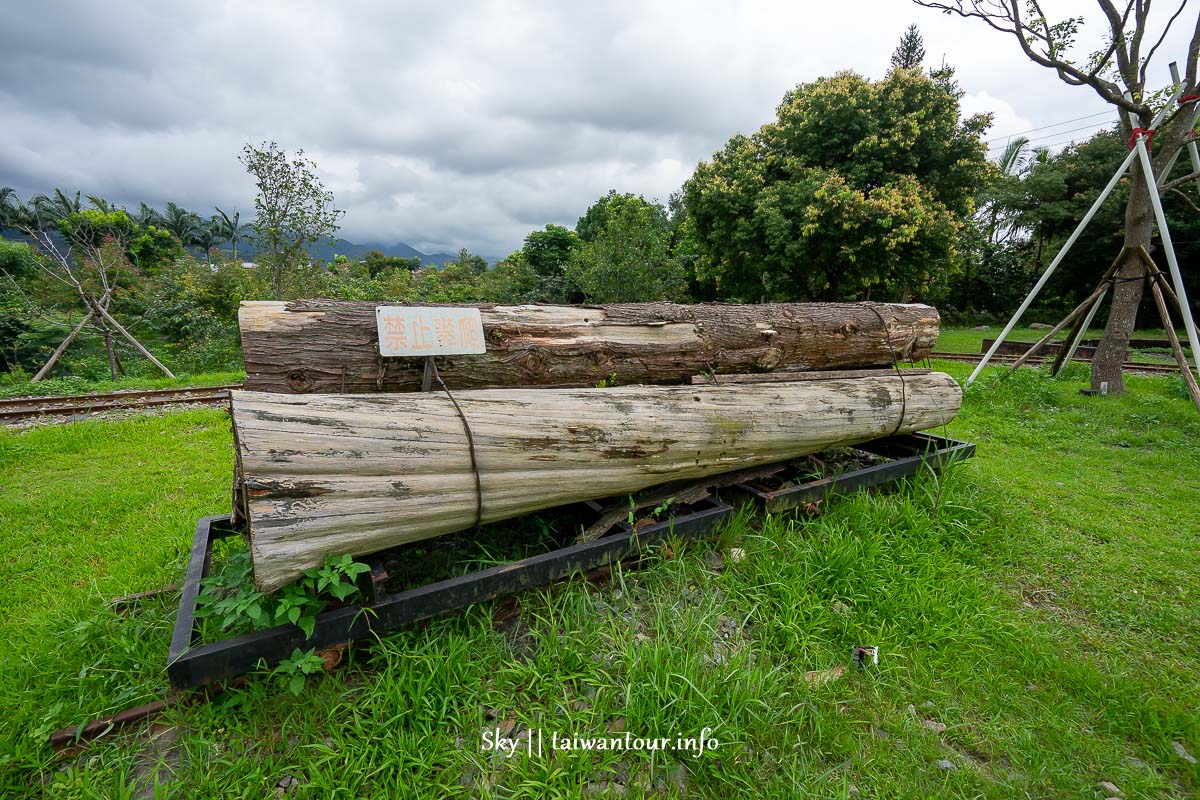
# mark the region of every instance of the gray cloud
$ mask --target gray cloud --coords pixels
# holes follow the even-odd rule
[[[528,231],[550,222],[572,225],[594,199],[612,187],[663,199],[734,132],[750,132],[772,117],[782,94],[797,83],[847,68],[879,77],[902,30],[914,20],[922,27],[930,60],[955,65],[970,109],[997,112],[996,135],[1105,110],[1088,90],[1068,88],[1018,55],[1014,43],[986,28],[890,0],[831,6],[817,3],[617,2],[594,4],[476,2],[443,4],[375,2],[146,3],[118,0],[106,3],[43,2],[18,15],[10,8],[0,21],[0,181],[26,195],[59,186],[102,195],[122,204],[175,202],[206,213],[214,205],[250,212],[254,188],[236,159],[243,143],[267,139],[307,151],[346,212],[342,234],[357,241],[405,241],[425,250],[469,249],[497,256],[515,249]],[[1062,3],[1062,13],[1092,13],[1085,0]]]

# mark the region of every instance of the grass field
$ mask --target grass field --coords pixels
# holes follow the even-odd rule
[[[924,477],[894,492],[840,499],[815,518],[742,517],[713,542],[662,555],[603,586],[575,583],[522,596],[518,619],[494,625],[491,606],[480,606],[354,652],[350,665],[312,679],[298,698],[264,677],[211,703],[171,711],[153,736],[138,730],[107,737],[78,757],[56,757],[44,743],[48,732],[162,695],[173,596],[126,617],[107,610],[106,598],[178,581],[195,518],[227,509],[232,454],[227,416],[213,409],[0,433],[0,748],[0,797],[275,797],[281,785],[299,797],[585,796],[794,797],[1106,797],[1105,780],[1130,797],[1192,797],[1200,790],[1200,768],[1175,751],[1200,755],[1200,576],[1195,509],[1200,478],[1200,422],[1177,379],[1129,376],[1127,397],[1098,399],[1077,393],[1086,376],[1076,365],[1062,382],[1026,370],[998,386],[976,385],[949,433],[978,443],[978,457],[939,479]],[[483,751],[484,733],[498,728],[512,737],[530,729],[579,736],[695,737],[706,727],[719,744],[705,752],[568,752],[507,758]],[[858,643],[880,646],[879,666],[833,677]],[[934,362],[961,379],[969,364]]]
[[[995,339],[1003,329],[1003,325],[993,325],[982,331],[972,327],[944,327],[934,348],[935,352],[980,354],[984,351],[981,347],[984,338]],[[1128,360],[1135,362],[1175,364],[1174,359],[1168,347],[1132,351]],[[1005,341],[1020,342],[1038,342],[1048,330],[1023,327],[1015,327]],[[1166,332],[1161,329],[1137,330],[1133,335],[1139,338],[1151,338],[1166,341]],[[1103,329],[1089,329],[1081,339],[1099,339],[1103,334]],[[1190,351],[1185,332],[1177,331],[1185,352],[1190,359]],[[1055,335],[1055,342],[1064,340],[1068,334],[1064,331]]]

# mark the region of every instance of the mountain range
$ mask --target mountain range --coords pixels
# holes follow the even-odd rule
[[[328,263],[332,262],[334,255],[341,255],[353,261],[362,259],[368,251],[378,250],[389,256],[396,256],[406,258],[419,258],[423,267],[441,267],[448,262],[457,261],[458,254],[442,253],[426,254],[405,243],[388,244],[370,243],[357,243],[338,238],[331,243],[327,241],[311,246],[308,250],[314,259],[321,259]],[[253,261],[257,250],[250,242],[243,242],[238,245],[239,257],[244,260]],[[20,231],[13,229],[0,228],[0,236],[15,241],[26,241],[28,237]],[[226,253],[231,253],[231,246],[225,242],[219,249]],[[66,246],[56,232],[51,235],[61,245]],[[491,257],[485,257],[490,265],[499,259]]]

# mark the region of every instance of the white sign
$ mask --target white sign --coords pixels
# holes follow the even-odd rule
[[[377,310],[377,325],[380,353],[384,357],[477,354],[486,352],[480,309],[460,307],[379,306]]]

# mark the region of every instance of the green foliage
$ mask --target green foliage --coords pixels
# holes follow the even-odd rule
[[[319,673],[323,668],[324,663],[323,659],[315,654],[315,648],[311,648],[305,651],[296,648],[289,657],[280,662],[271,673],[278,678],[291,694],[296,695],[301,694],[306,683],[307,676]]]
[[[148,274],[152,274],[183,256],[184,250],[180,240],[168,230],[151,225],[138,228],[127,244],[126,253],[129,260],[134,266]]]
[[[234,635],[285,623],[295,624],[308,636],[312,635],[317,617],[326,606],[329,598],[342,602],[349,602],[358,592],[357,576],[370,569],[367,565],[357,562],[348,554],[339,557],[327,556],[323,566],[305,570],[299,580],[271,593],[264,593],[254,588],[250,552],[243,546],[226,544],[224,555],[204,581],[197,605],[197,619],[211,620],[224,635]]]
[[[363,262],[370,277],[375,278],[388,271],[395,270],[401,270],[409,272],[413,272],[421,268],[421,262],[419,258],[407,258],[396,256],[389,256],[378,250],[369,250],[364,254]]]
[[[127,244],[136,232],[136,225],[126,212],[122,210],[103,211],[96,209],[84,209],[75,213],[59,218],[56,223],[59,230],[69,241],[76,245],[95,249],[100,247],[107,241],[111,240]]]
[[[246,144],[239,159],[256,182],[254,234],[261,251],[257,258],[262,268],[269,272],[275,299],[280,300],[310,279],[305,266],[311,264],[307,246],[322,240],[332,240],[343,212],[335,208],[333,194],[327,191],[316,174],[316,164],[305,157],[302,149],[291,158],[274,142],[264,142],[258,146]]]
[[[567,302],[570,296],[571,288],[565,271],[573,253],[578,249],[581,240],[574,232],[562,226],[547,224],[543,230],[534,231],[527,235],[519,254],[519,259],[514,260],[514,255],[509,257],[510,265],[515,269],[518,265],[529,270],[537,287],[524,292],[531,301],[535,299],[549,302]]]
[[[896,70],[877,83],[848,72],[798,86],[784,97],[776,119],[750,137],[735,135],[711,161],[700,164],[684,189],[684,200],[699,252],[697,271],[701,280],[711,280],[722,297],[744,300],[818,300],[930,298],[943,291],[958,263],[958,237],[987,168],[979,135],[988,125],[986,116],[960,120],[957,91],[912,70]]]
[[[682,300],[687,297],[688,277],[684,266],[672,251],[672,229],[665,210],[659,203],[650,203],[639,196],[610,193],[590,208],[579,224],[588,232],[581,245],[571,250],[566,267],[566,276],[589,302],[605,303],[659,300]]]
[[[555,277],[543,279],[527,261],[522,251],[516,251],[495,264],[480,280],[481,294],[492,302],[514,304],[542,301],[549,302],[560,302],[566,297],[566,283],[565,272]]]
[[[6,275],[18,280],[32,276],[36,269],[35,255],[29,245],[23,242],[8,241],[0,236],[0,276]]]

